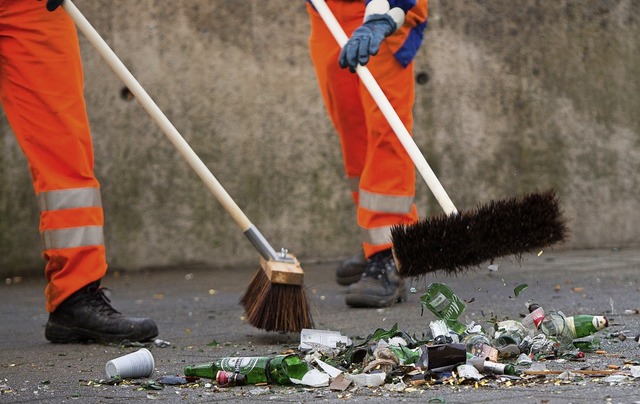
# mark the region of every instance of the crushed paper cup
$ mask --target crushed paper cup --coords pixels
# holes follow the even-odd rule
[[[105,368],[106,373],[109,378],[118,377],[123,379],[128,378],[142,378],[151,376],[153,374],[155,364],[154,359],[150,351],[146,348],[142,348],[137,351],[128,354],[111,360],[106,363]]]
[[[301,334],[301,342],[299,348],[301,350],[309,350],[314,348],[310,344],[319,344],[331,348],[336,348],[338,343],[349,346],[353,343],[349,338],[340,334],[339,332],[327,330],[302,329]]]

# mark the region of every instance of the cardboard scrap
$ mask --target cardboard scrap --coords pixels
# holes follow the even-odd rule
[[[335,391],[344,391],[351,385],[352,381],[348,379],[342,374],[340,374],[333,380],[329,386],[329,389]]]

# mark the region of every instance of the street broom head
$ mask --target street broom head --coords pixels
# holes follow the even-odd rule
[[[304,328],[313,328],[313,322],[309,302],[303,282],[303,272],[298,261],[293,256],[288,255],[292,262],[284,262],[261,259],[261,268],[257,271],[239,303],[244,307],[248,322],[255,327],[268,331],[285,332],[299,332]]]
[[[402,277],[413,277],[436,271],[443,271],[448,274],[457,274],[473,267],[502,256],[514,255],[520,258],[522,254],[534,251],[564,241],[567,235],[567,228],[554,191],[549,190],[542,193],[532,193],[523,197],[491,202],[468,212],[460,212],[449,215],[442,214],[407,225],[394,226],[392,230],[393,253],[398,269]]]

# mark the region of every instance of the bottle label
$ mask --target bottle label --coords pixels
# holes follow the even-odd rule
[[[428,288],[427,292],[421,298],[422,303],[439,318],[445,320],[456,320],[461,315],[465,308],[464,303],[453,292],[449,287],[443,284],[433,283]]]
[[[433,299],[428,302],[431,307],[436,311],[441,313],[445,311],[450,302],[449,301],[444,294],[443,294],[439,292]]]
[[[246,374],[252,371],[255,367],[258,361],[259,357],[231,357],[222,359],[220,365],[223,370],[235,373],[239,373]]]
[[[578,338],[585,337],[594,333],[604,328],[608,325],[608,320],[603,316],[599,316],[579,315],[570,318],[570,326],[573,332],[574,338]]]
[[[530,313],[531,317],[531,319],[536,329],[539,328],[540,324],[542,321],[545,315],[544,311],[542,308],[538,308],[536,309]]]

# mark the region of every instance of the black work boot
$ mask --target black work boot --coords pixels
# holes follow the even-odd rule
[[[365,270],[366,261],[362,250],[360,253],[343,261],[342,262],[336,271],[336,280],[339,285],[347,286],[358,281],[361,277]]]
[[[134,342],[141,342],[149,340],[158,335],[158,330],[154,321],[147,318],[138,318],[126,317],[112,307],[98,280],[82,288],[65,300],[49,317],[45,330],[45,336],[47,340],[56,343],[84,342],[117,343],[126,340]]]
[[[396,302],[400,302],[406,299],[407,292],[405,281],[398,274],[391,250],[384,250],[373,255],[367,260],[364,272],[358,282],[349,286],[346,296],[346,304],[353,307],[386,307],[390,306]]]

